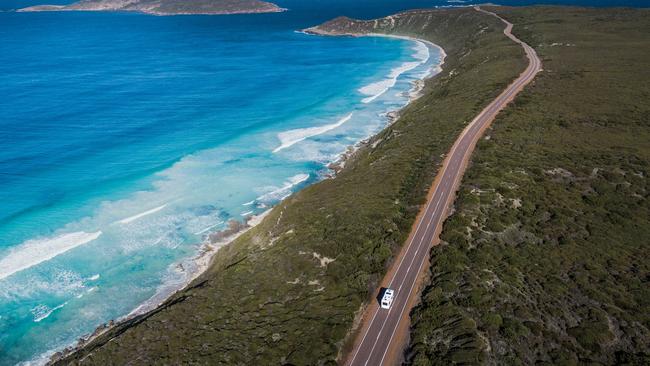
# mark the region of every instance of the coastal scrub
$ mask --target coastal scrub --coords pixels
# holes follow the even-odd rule
[[[431,250],[430,282],[423,292],[421,304],[413,310],[411,341],[406,357],[408,365],[435,365],[456,362],[492,364],[551,364],[555,365],[600,364],[647,365],[650,361],[650,287],[647,282],[650,271],[650,186],[647,178],[650,173],[650,111],[647,67],[650,57],[650,31],[650,11],[642,9],[591,9],[556,7],[508,8],[488,8],[514,23],[513,33],[535,48],[543,60],[544,70],[494,122],[478,145],[459,191],[454,213],[444,224],[441,244]]]

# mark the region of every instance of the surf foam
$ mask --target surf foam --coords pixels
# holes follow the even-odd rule
[[[295,186],[299,184],[304,182],[310,178],[309,174],[298,174],[288,179],[286,183],[281,187],[273,190],[258,197],[255,201],[262,202],[267,202],[275,200],[281,200],[287,197],[291,194],[291,189]]]
[[[0,260],[0,280],[10,276],[16,273],[49,260],[72,249],[96,239],[103,233],[100,231],[91,233],[83,232],[75,232],[61,235],[54,238],[29,240],[25,242],[9,252],[9,254]]]
[[[224,221],[220,221],[215,224],[209,226],[198,231],[193,234],[195,235],[200,235],[219,225],[224,223]]]
[[[33,309],[32,308],[32,313],[34,316],[34,322],[39,322],[47,318],[55,311],[59,309],[64,307],[69,302],[66,302],[62,304],[50,309],[48,306],[44,305],[39,305]]]
[[[121,220],[118,220],[117,223],[122,224],[127,224],[143,217],[154,213],[159,211],[163,209],[168,205],[164,204],[160,206],[129,217]]]
[[[369,96],[362,99],[362,102],[368,104],[385,93],[391,88],[395,86],[399,77],[403,74],[414,69],[428,61],[430,56],[429,49],[425,43],[415,39],[415,47],[413,48],[416,52],[411,56],[419,61],[406,62],[397,67],[392,69],[387,78],[377,82],[372,83],[357,90],[362,94]]]
[[[290,130],[282,132],[277,135],[281,143],[280,146],[273,150],[273,154],[279,151],[289,147],[308,138],[322,134],[339,127],[351,119],[353,114],[352,112],[335,123],[321,126],[306,128]]]

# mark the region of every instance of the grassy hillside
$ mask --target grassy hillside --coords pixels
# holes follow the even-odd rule
[[[542,58],[545,71],[499,116],[478,146],[461,187],[454,214],[444,223],[443,244],[431,250],[431,282],[424,292],[422,304],[412,312],[413,328],[408,360],[413,365],[440,365],[452,363],[573,365],[580,364],[650,364],[650,186],[648,180],[650,168],[650,10],[545,8],[496,8],[492,9],[514,24],[514,33],[532,46]]]
[[[404,110],[400,119],[377,136],[351,158],[338,176],[307,188],[283,202],[258,226],[218,253],[209,271],[157,310],[117,326],[60,363],[107,364],[217,364],[221,363],[263,365],[286,363],[301,365],[334,364],[358,313],[383,275],[394,254],[403,244],[445,153],[463,127],[526,66],[523,51],[502,34],[502,24],[494,18],[470,9],[448,9],[406,13],[376,22],[345,22],[363,31],[384,32],[420,36],[441,45],[448,53],[443,73],[426,83],[424,96]]]

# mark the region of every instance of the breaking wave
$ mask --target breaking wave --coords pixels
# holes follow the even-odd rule
[[[273,190],[258,197],[255,201],[257,202],[268,203],[277,200],[281,200],[291,195],[293,187],[304,182],[310,178],[309,174],[298,174],[288,179],[282,187],[273,189]]]
[[[129,217],[121,220],[117,221],[117,223],[122,224],[127,224],[143,217],[154,213],[159,211],[163,209],[168,205],[164,204],[160,206],[143,212]]]
[[[429,49],[426,44],[420,41],[415,41],[416,45],[414,49],[416,51],[412,56],[419,61],[406,62],[397,67],[392,69],[387,78],[377,82],[372,83],[357,90],[362,94],[369,96],[362,99],[362,103],[370,103],[382,95],[395,85],[400,75],[412,70],[425,63],[428,61],[430,56]]]
[[[273,154],[279,151],[289,147],[308,138],[322,134],[339,127],[348,121],[352,118],[353,113],[352,112],[335,123],[321,126],[298,129],[290,130],[282,132],[277,135],[281,143],[280,146],[273,150]]]
[[[102,233],[101,231],[91,233],[83,232],[75,232],[61,235],[53,238],[28,240],[9,252],[9,254],[0,260],[0,280],[10,276],[16,273],[49,260],[72,249],[97,239]]]
[[[32,309],[31,311],[34,316],[34,322],[39,322],[47,318],[55,311],[67,305],[67,302],[64,303],[59,305],[53,308],[49,308],[48,306],[44,305],[39,305]]]

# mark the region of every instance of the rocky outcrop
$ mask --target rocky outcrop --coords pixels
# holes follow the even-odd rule
[[[53,11],[121,11],[138,12],[155,15],[161,15],[204,14],[211,15],[224,14],[280,12],[286,10],[272,3],[259,0],[191,0],[187,1],[181,0],[83,0],[78,2],[63,6],[57,5],[40,5],[24,8],[17,11],[22,12]]]

